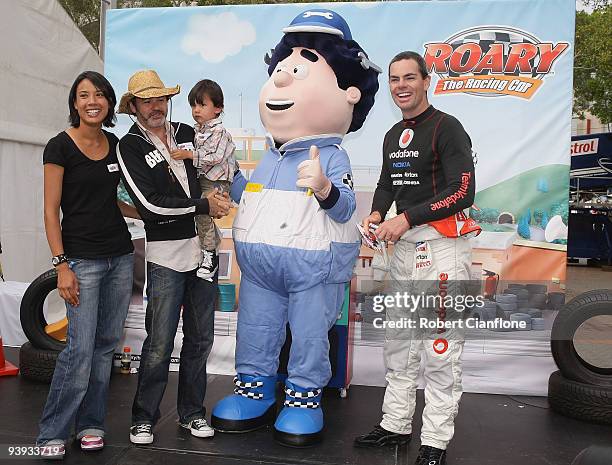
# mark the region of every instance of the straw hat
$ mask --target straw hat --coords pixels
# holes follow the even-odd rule
[[[166,96],[170,97],[180,93],[180,85],[172,88],[167,88],[154,70],[144,70],[137,72],[130,77],[128,84],[128,90],[121,98],[117,113],[133,114],[129,106],[129,102],[135,97],[146,99]]]

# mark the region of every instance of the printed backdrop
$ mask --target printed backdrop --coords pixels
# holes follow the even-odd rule
[[[346,137],[343,143],[352,161],[359,216],[368,215],[382,160],[381,147],[383,135],[401,116],[388,94],[386,68],[391,58],[403,49],[424,53],[433,78],[429,98],[435,106],[458,117],[472,138],[476,164],[477,196],[471,212],[485,231],[472,241],[474,278],[488,277],[484,288],[497,279],[499,293],[509,281],[531,282],[547,326],[520,333],[492,333],[469,336],[463,355],[464,373],[463,385],[466,392],[545,395],[549,374],[556,369],[550,353],[550,326],[555,314],[550,304],[564,287],[566,252],[564,229],[567,223],[569,180],[572,82],[575,1],[569,0],[460,1],[359,3],[335,3],[325,5],[343,16],[372,61],[384,69],[374,107],[361,130]],[[225,96],[224,122],[236,141],[237,155],[247,176],[265,150],[257,103],[260,88],[268,78],[263,56],[280,41],[282,28],[309,6],[303,4],[133,9],[108,11],[105,72],[119,96],[126,91],[129,75],[140,69],[155,68],[168,86],[182,85],[182,93],[172,99],[172,119],[192,123],[186,94],[199,79],[209,78],[221,83]],[[384,333],[373,331],[365,304],[359,306],[364,321],[355,325],[354,384],[385,385],[384,368],[381,362]],[[214,348],[208,362],[210,373],[233,374],[236,316],[234,312],[216,312]],[[141,305],[131,305],[124,344],[132,346],[136,355],[144,337],[144,310]],[[356,266],[357,289],[363,291],[372,277],[365,258]],[[232,251],[231,215],[223,219],[224,235],[221,249]],[[229,283],[239,286],[240,272],[231,260]],[[123,115],[115,131],[121,137],[132,122]],[[177,334],[173,356],[179,355],[182,334]]]
[[[348,135],[343,143],[352,160],[359,211],[367,215],[381,164],[381,144],[384,133],[401,116],[388,94],[386,68],[391,58],[401,50],[414,50],[424,54],[433,77],[429,98],[435,106],[458,117],[472,138],[476,165],[477,197],[471,213],[486,231],[474,240],[474,275],[481,275],[485,269],[498,274],[502,280],[543,281],[553,292],[565,277],[565,238],[562,224],[567,224],[574,18],[575,6],[573,0],[470,1],[355,3],[326,4],[346,18],[354,37],[368,53],[371,60],[384,69],[374,107],[360,132]],[[172,119],[192,123],[186,94],[199,79],[209,78],[221,83],[225,96],[224,122],[236,139],[239,157],[247,168],[254,166],[263,151],[263,132],[256,105],[260,88],[268,77],[263,56],[278,43],[283,29],[297,14],[308,9],[305,4],[110,10],[107,23],[105,72],[119,95],[126,91],[129,76],[139,69],[154,68],[169,87],[180,83],[183,92],[172,100]],[[115,132],[123,136],[132,121],[123,115]],[[546,226],[554,219],[554,226],[545,237]]]

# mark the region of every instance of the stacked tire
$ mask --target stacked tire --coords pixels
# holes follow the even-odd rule
[[[489,321],[494,320],[497,316],[497,305],[495,302],[487,300],[488,301],[484,301],[483,305],[473,310],[473,316],[482,321]]]
[[[525,286],[519,284],[511,283],[508,288],[504,290],[504,294],[512,294],[516,295],[518,308],[523,308],[528,307],[529,299],[529,293]]]
[[[578,296],[561,308],[553,324],[551,335],[551,351],[559,370],[550,376],[548,394],[551,408],[561,414],[578,419],[603,424],[612,424],[612,365],[602,367],[590,364],[580,356],[574,344],[574,335],[583,323],[592,318],[600,316],[612,316],[612,290],[593,290]]]
[[[38,349],[29,342],[27,342],[21,346],[20,351],[19,366],[21,376],[30,380],[43,383],[50,383],[52,379],[59,351]]]
[[[506,294],[497,295],[496,300],[498,311],[497,316],[506,320],[510,320],[510,314],[517,312],[518,306],[518,299],[516,295],[508,293]]]
[[[543,284],[527,284],[526,289],[528,293],[528,306],[532,308],[542,309],[546,308],[547,303],[548,299],[547,290],[547,285]]]
[[[44,273],[34,280],[26,290],[22,299],[20,309],[20,319],[23,330],[29,341],[22,345],[20,349],[19,366],[21,376],[32,381],[50,383],[54,372],[56,361],[60,351],[64,348],[65,344],[46,333],[45,328],[47,324],[44,314],[44,303],[49,293],[57,288],[57,274],[55,268]]]

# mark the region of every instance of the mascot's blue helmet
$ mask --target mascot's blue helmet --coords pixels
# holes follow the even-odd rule
[[[300,14],[286,27],[282,30],[284,33],[299,32],[313,32],[326,33],[338,36],[345,40],[352,40],[352,36],[348,25],[344,19],[337,13],[326,9],[311,9]]]

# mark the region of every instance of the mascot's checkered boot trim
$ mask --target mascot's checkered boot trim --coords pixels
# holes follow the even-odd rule
[[[285,391],[286,395],[299,399],[308,398],[313,398],[319,396],[321,393],[321,389],[316,389],[311,391],[303,392],[296,391],[288,388],[286,388]]]
[[[284,407],[281,411],[274,425],[274,435],[275,439],[285,445],[296,447],[303,447],[312,445],[322,439],[321,433],[324,421],[322,408],[320,408],[322,393],[322,389],[318,388],[311,389],[303,388],[287,381],[285,391],[286,397],[284,403]]]
[[[274,421],[275,411],[275,394],[276,376],[266,377],[260,377],[238,374],[234,379],[234,394],[225,398],[216,405],[212,412],[211,421],[212,426],[219,431],[238,432],[248,432],[270,424]]]
[[[322,390],[320,389],[316,389],[311,391],[303,392],[296,391],[292,389],[286,388],[285,391],[286,395],[291,398],[299,399],[299,400],[284,400],[284,406],[292,407],[305,408],[317,408],[320,406],[320,402],[308,401],[304,401],[300,399],[310,399],[317,397],[321,394]]]
[[[253,392],[252,389],[261,387],[265,384],[261,381],[254,382],[241,382],[238,377],[234,377],[233,381],[236,386],[233,393],[241,395],[248,398],[257,399],[263,399],[264,395],[262,392]]]
[[[289,407],[310,408],[318,408],[320,405],[320,403],[314,402],[291,401],[289,401],[285,400],[284,405]]]

